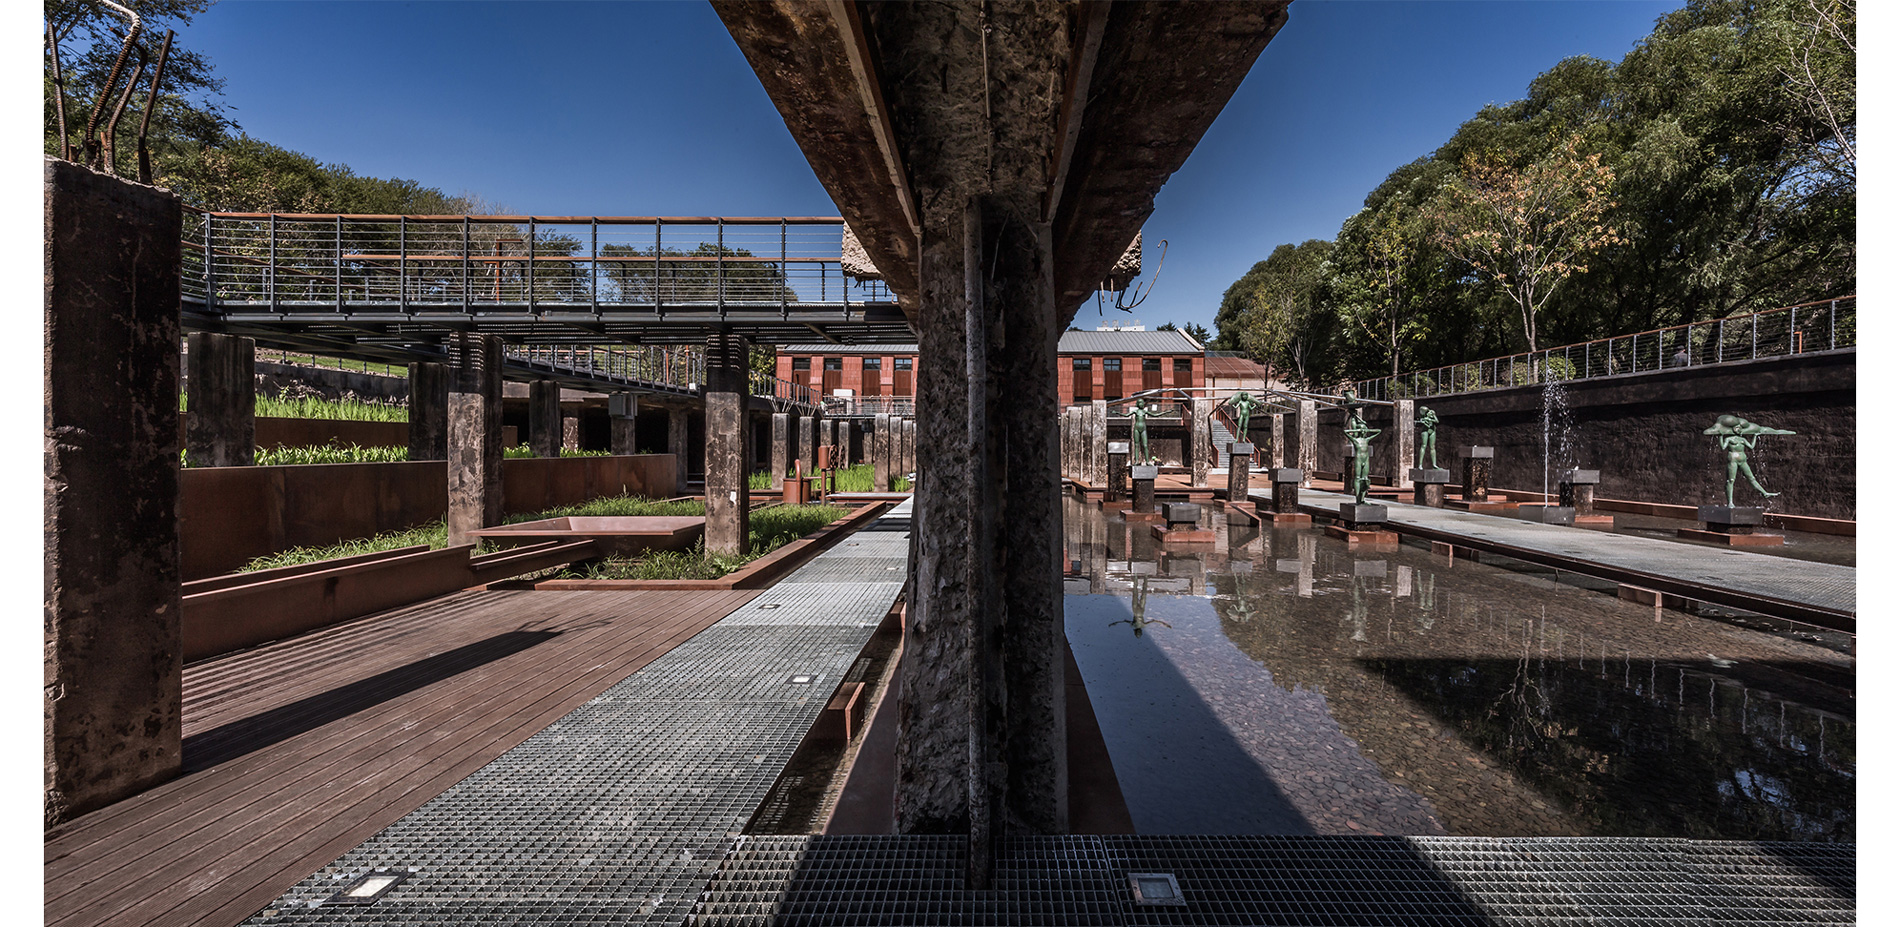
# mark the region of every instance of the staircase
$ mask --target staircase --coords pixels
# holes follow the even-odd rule
[[[1229,465],[1228,445],[1235,440],[1232,433],[1221,420],[1217,414],[1209,417],[1210,432],[1215,443],[1214,469],[1227,469]]]

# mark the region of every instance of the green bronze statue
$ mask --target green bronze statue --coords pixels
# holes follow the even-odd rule
[[[1417,421],[1418,431],[1418,469],[1427,469],[1428,454],[1430,462],[1429,469],[1437,469],[1435,449],[1435,440],[1438,417],[1434,411],[1420,406],[1421,416]]]
[[[1337,405],[1346,412],[1349,429],[1355,421],[1361,427],[1365,426],[1366,422],[1360,409],[1365,403],[1358,398],[1353,388],[1347,387],[1344,391]]]
[[[1130,411],[1131,431],[1130,465],[1148,465],[1152,463],[1147,431],[1147,420],[1152,413],[1148,406],[1145,398],[1137,398],[1135,407]]]
[[[1725,452],[1727,460],[1726,499],[1728,507],[1735,507],[1733,495],[1738,470],[1763,497],[1771,498],[1780,494],[1768,491],[1757,480],[1747,459],[1747,451],[1755,449],[1757,438],[1762,435],[1793,435],[1797,432],[1758,425],[1731,414],[1725,414],[1718,417],[1716,424],[1705,430],[1704,434],[1717,436],[1719,448]]]
[[[1370,442],[1371,438],[1381,433],[1381,430],[1373,429],[1360,417],[1353,415],[1349,419],[1345,434],[1354,448],[1354,462],[1353,491],[1356,503],[1366,505],[1366,496],[1369,486]]]
[[[1248,436],[1251,411],[1260,404],[1247,392],[1242,390],[1229,400],[1234,410],[1238,432],[1235,439],[1241,443],[1251,443]]]

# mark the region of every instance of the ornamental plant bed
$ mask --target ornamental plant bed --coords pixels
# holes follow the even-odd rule
[[[531,588],[541,590],[614,590],[647,589],[702,590],[758,589],[767,587],[784,575],[881,514],[889,503],[874,502],[859,507],[818,530],[786,544],[734,572],[716,579],[554,579],[535,582]]]

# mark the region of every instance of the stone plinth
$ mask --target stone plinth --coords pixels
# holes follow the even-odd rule
[[[1709,506],[1698,506],[1697,518],[1703,525],[1702,529],[1678,529],[1678,536],[1685,538],[1719,543],[1731,546],[1779,546],[1785,542],[1781,536],[1757,533],[1764,523],[1764,510],[1758,507]]]
[[[1227,483],[1227,497],[1230,501],[1245,502],[1248,496],[1250,475],[1255,448],[1253,444],[1242,442],[1231,442],[1229,446],[1229,459]]]
[[[1466,446],[1459,448],[1459,455],[1463,462],[1463,497],[1466,502],[1488,502],[1488,491],[1494,448],[1483,446]]]
[[[1413,485],[1414,504],[1438,508],[1445,507],[1445,487],[1450,481],[1450,474],[1448,470],[1435,468],[1414,468],[1409,471],[1409,477]]]
[[[1104,503],[1121,502],[1127,489],[1129,442],[1107,442],[1107,480],[1103,498]]]
[[[1540,504],[1520,504],[1516,510],[1518,517],[1531,521],[1547,524],[1568,526],[1573,524],[1577,514],[1575,509],[1567,506]]]
[[[1398,534],[1384,529],[1389,510],[1385,505],[1347,502],[1339,505],[1339,521],[1326,527],[1326,532],[1330,535],[1347,541],[1350,546],[1369,546],[1381,549],[1396,549],[1398,542]]]
[[[1170,529],[1183,525],[1191,525],[1198,524],[1201,514],[1201,505],[1194,503],[1170,503],[1164,506],[1165,521]]]
[[[1267,474],[1272,487],[1272,512],[1263,514],[1265,519],[1276,524],[1310,524],[1312,516],[1299,512],[1299,490],[1304,480],[1304,470],[1297,468],[1271,468]]]
[[[1610,528],[1614,527],[1614,516],[1594,512],[1594,488],[1600,481],[1600,473],[1596,470],[1569,469],[1559,475],[1558,504],[1573,508],[1577,512],[1572,524],[1579,527]]]
[[[1157,519],[1161,516],[1154,508],[1154,485],[1160,468],[1153,465],[1140,465],[1129,468],[1133,487],[1133,503],[1128,514],[1128,518],[1138,520],[1144,518]]]
[[[1346,502],[1339,505],[1339,520],[1350,530],[1361,530],[1382,526],[1387,520],[1389,513],[1388,507],[1380,504]]]

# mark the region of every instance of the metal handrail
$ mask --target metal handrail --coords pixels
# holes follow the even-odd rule
[[[1362,399],[1389,400],[1489,390],[1553,381],[1571,381],[1690,366],[1850,349],[1856,348],[1856,295],[1848,295],[1745,315],[1711,320],[1385,377],[1356,381],[1349,384]]]

